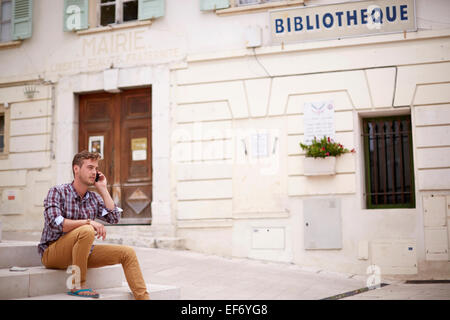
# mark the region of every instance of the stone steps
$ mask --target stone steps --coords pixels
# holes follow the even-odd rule
[[[70,276],[65,270],[49,269],[45,268],[41,263],[39,254],[37,252],[37,242],[11,241],[5,241],[0,243],[0,300],[7,299],[88,299],[66,295],[67,290],[66,283]],[[101,294],[100,299],[111,299],[115,300],[134,299],[126,282],[121,264],[117,265],[107,266],[100,268],[89,268],[87,272],[87,277],[89,285]],[[151,284],[148,289],[152,299],[180,299],[180,289],[176,287],[163,285]],[[10,268],[14,266],[27,268],[23,271],[11,271]]]
[[[89,300],[132,300],[134,299],[133,295],[126,282],[124,282],[121,287],[112,288],[108,289],[95,289],[101,296],[97,299],[72,296],[65,293],[61,293],[52,295],[46,295],[34,297],[23,298],[19,300]],[[147,284],[147,289],[149,293],[151,300],[180,300],[180,288],[173,286],[151,284]]]
[[[25,271],[10,271],[10,269],[0,269],[0,299],[12,299],[28,297],[32,297],[62,293],[67,291],[66,282],[70,275],[65,270],[47,269],[42,266],[38,267],[30,267]],[[124,277],[121,265],[115,265],[105,267],[88,269],[87,274],[89,281],[89,285],[95,288],[107,289],[108,288],[121,287]]]
[[[168,249],[183,250],[185,247],[184,243],[184,239],[175,237],[162,237],[140,236],[132,236],[116,235],[108,235],[106,240],[102,242],[98,242],[98,244],[104,243],[123,244],[123,245],[136,246],[150,248],[157,248]]]
[[[42,266],[40,255],[38,253],[37,248],[38,242],[24,241],[7,241],[3,240],[0,244],[0,268],[9,268],[13,266],[25,267],[36,266]]]

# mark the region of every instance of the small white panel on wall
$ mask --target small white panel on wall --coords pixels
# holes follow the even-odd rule
[[[269,227],[263,228],[259,227],[257,228],[252,228],[252,249],[285,249],[285,229],[281,227]]]
[[[448,246],[448,240],[447,227],[430,227],[425,229],[425,242],[426,256],[426,260],[433,261],[445,261],[449,259]]]
[[[252,26],[248,26],[245,30],[245,40],[246,46],[247,48],[251,48],[260,47],[262,44],[262,31],[261,27],[253,25]]]
[[[447,201],[446,205],[447,217],[447,227],[448,243],[448,247],[450,250],[450,196],[448,196],[446,197]],[[450,251],[449,253],[449,262],[450,260]]]
[[[415,240],[375,240],[371,242],[371,263],[381,268],[381,275],[386,274],[413,274],[417,273],[417,258]]]
[[[303,201],[304,229],[304,245],[305,249],[342,249],[342,228],[340,206],[340,199],[308,199]]]
[[[447,218],[446,197],[444,196],[437,196],[431,195],[429,196],[423,196],[424,227],[434,227],[445,226]]]
[[[447,196],[447,210],[446,208],[447,212],[447,218],[450,218],[450,196]]]
[[[118,87],[119,71],[118,69],[106,69],[108,70],[104,70],[103,74],[104,78],[104,91],[112,93],[117,93],[121,91]]]
[[[0,209],[0,215],[19,214],[24,214],[24,206],[25,204],[23,194],[23,190],[19,189],[4,189],[1,194]]]
[[[369,243],[367,240],[363,240],[358,242],[358,259],[361,260],[368,260],[369,258]]]
[[[447,221],[447,230],[448,244],[448,248],[450,248],[450,216]],[[448,259],[450,262],[450,252],[448,252]]]

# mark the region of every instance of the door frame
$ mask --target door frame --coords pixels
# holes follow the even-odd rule
[[[146,177],[141,181],[134,182],[125,178],[127,174],[125,169],[127,165],[133,166],[124,158],[128,157],[129,148],[125,147],[127,139],[124,130],[127,127],[126,120],[130,126],[130,121],[136,121],[136,119],[127,120],[127,116],[123,107],[126,99],[136,95],[143,96],[150,101],[149,109],[151,118],[152,105],[151,100],[152,87],[147,86],[140,88],[125,89],[120,92],[98,92],[78,95],[79,101],[79,129],[93,130],[92,125],[96,128],[100,125],[106,125],[111,135],[109,141],[105,135],[105,161],[104,166],[109,166],[109,170],[104,172],[108,179],[108,184],[111,196],[116,204],[127,212],[127,208],[133,211],[126,199],[127,192],[126,188],[150,185],[150,199],[147,210],[150,210],[150,217],[146,216],[142,216],[130,218],[123,215],[118,225],[150,225],[152,220],[151,215],[151,204],[153,172],[151,162],[149,167],[150,179],[148,182]],[[106,102],[108,106],[108,115],[109,120],[96,118],[91,115],[92,119],[81,113],[80,109],[82,105],[88,101],[92,103],[96,101]],[[152,123],[143,118],[145,125],[149,125],[150,132],[147,132],[148,144],[148,148],[146,152],[151,156],[147,158],[146,162],[151,161],[152,149],[152,136],[151,127]],[[88,149],[90,147],[78,140],[79,145],[78,150]],[[87,137],[80,131],[77,138],[87,139]],[[84,124],[81,123],[81,116],[85,120]],[[109,148],[106,148],[106,143],[110,143]],[[101,122],[97,124],[95,120],[99,120]],[[101,223],[106,224],[106,222],[100,221]],[[93,187],[91,191],[96,191]]]
[[[170,186],[170,170],[171,166],[170,151],[170,116],[171,112],[170,93],[170,71],[168,66],[138,67],[120,70],[117,81],[119,89],[130,89],[144,87],[153,87],[151,96],[152,102],[152,154],[153,182],[151,207],[152,213],[152,229],[164,236],[173,236],[175,232],[175,222],[172,216]],[[54,181],[58,184],[67,183],[73,180],[71,165],[73,156],[78,150],[78,118],[79,106],[78,95],[104,91],[104,71],[99,72],[69,76],[60,79],[55,89],[56,93],[55,124],[55,157],[56,177]]]

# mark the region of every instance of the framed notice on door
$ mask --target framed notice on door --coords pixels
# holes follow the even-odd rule
[[[100,154],[103,159],[104,147],[104,136],[91,136],[90,135],[88,144],[89,152],[96,152]]]
[[[136,139],[131,139],[132,159],[132,161],[139,161],[146,160],[147,158],[147,138],[134,138]]]

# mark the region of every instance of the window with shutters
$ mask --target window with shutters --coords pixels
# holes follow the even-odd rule
[[[363,119],[363,130],[365,153],[366,190],[367,209],[386,208],[415,208],[415,202],[414,173],[413,164],[411,122],[410,116],[402,116]]]
[[[106,26],[110,24],[118,24],[126,22],[138,20],[138,0],[100,0],[99,4],[100,26]]]
[[[0,0],[0,42],[8,42],[12,40],[11,24],[12,10],[12,1],[10,0]]]
[[[258,12],[270,10],[270,9],[287,7],[296,6],[304,4],[304,0],[200,0],[200,11],[215,11],[216,14],[221,15],[238,14],[250,12]]]
[[[80,35],[84,35],[102,32],[107,32],[137,26],[150,25],[152,19],[163,17],[165,13],[165,0],[70,0],[64,0],[64,31],[68,32],[75,31]]]

